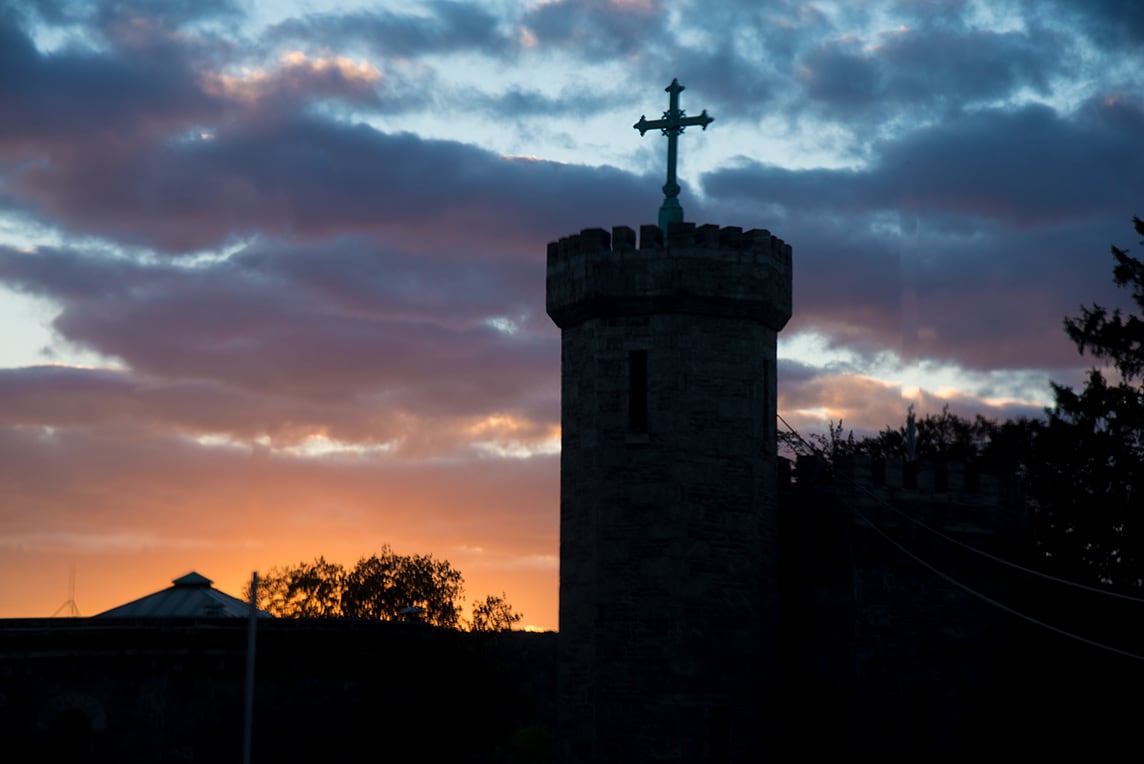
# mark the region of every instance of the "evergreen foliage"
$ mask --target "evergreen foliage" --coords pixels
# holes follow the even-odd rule
[[[1080,391],[1054,384],[1055,403],[1037,450],[1039,459],[1028,464],[1033,510],[1039,514],[1039,542],[1054,566],[1109,586],[1136,588],[1144,586],[1144,330],[1144,263],[1113,245],[1115,284],[1130,291],[1136,312],[1128,315],[1095,304],[1064,320],[1065,331],[1080,351],[1107,363],[1108,369],[1091,369]],[[1134,217],[1135,231],[1144,238],[1144,221]]]

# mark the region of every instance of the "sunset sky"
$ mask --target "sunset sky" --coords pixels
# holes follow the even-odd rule
[[[794,317],[779,339],[779,412],[801,430],[823,430],[829,418],[862,432],[902,423],[907,407],[997,418],[1039,413],[1050,400],[1049,380],[1075,384],[1089,364],[1065,338],[1060,321],[1086,303],[1123,304],[1111,280],[1110,244],[1133,247],[1132,214],[1144,216],[1144,4],[1136,0],[913,0],[870,2],[587,0],[456,2],[282,0],[0,0],[0,617],[49,616],[66,600],[73,565],[78,608],[86,616],[162,588],[193,568],[236,596],[253,571],[321,556],[348,564],[382,546],[447,559],[465,575],[470,602],[502,590],[533,627],[557,626],[559,334],[544,312],[545,243],[583,228],[655,223],[664,171],[665,139],[631,129],[640,116],[660,117],[673,76],[686,86],[681,107],[716,119],[680,137],[681,199],[688,221],[769,229],[794,247]]]

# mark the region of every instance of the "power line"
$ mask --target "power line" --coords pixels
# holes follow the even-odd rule
[[[887,533],[854,506],[843,500],[852,511],[884,539],[916,562],[940,577],[969,594],[1011,615],[1070,639],[1125,657],[1144,662],[1144,656],[1114,647],[1068,631],[1023,613],[968,586],[919,557]]]
[[[1006,613],[1059,635],[1102,650],[1135,660],[1144,661],[1144,656],[1109,645],[1074,633],[1029,615],[984,594],[963,583],[920,557],[894,538],[846,499],[839,497],[842,502],[881,537],[912,560],[968,594]],[[1093,587],[1031,569],[979,549],[947,535],[910,516],[875,494],[867,488],[864,493],[896,514],[947,541],[990,560],[1030,575],[1089,592],[1144,604],[1144,599]],[[824,456],[821,451],[813,446],[779,415],[779,419],[798,440],[819,456]]]
[[[863,488],[865,494],[900,516],[935,535],[966,550],[997,563],[1029,575],[1083,591],[1139,604],[1144,604],[1144,598],[1139,597],[1085,584],[1027,567],[982,550],[952,537],[912,517],[873,492],[868,488]],[[779,419],[797,439],[819,456],[825,456],[822,451],[811,444],[780,415],[777,415]]]
[[[912,523],[944,540],[994,562],[1032,576],[1045,579],[1056,583],[1088,592],[1141,604],[1144,604],[1144,598],[1100,588],[1039,571],[1019,564],[980,549],[948,535],[907,514],[867,488],[864,493],[891,511]]]
[[[809,442],[782,417],[782,415],[776,412],[776,415],[779,421],[805,446],[814,453],[820,456],[824,456],[822,451]]]

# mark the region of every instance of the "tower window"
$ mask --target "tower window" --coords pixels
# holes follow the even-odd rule
[[[629,356],[629,429],[633,432],[646,434],[648,427],[648,352],[644,350],[631,350]]]

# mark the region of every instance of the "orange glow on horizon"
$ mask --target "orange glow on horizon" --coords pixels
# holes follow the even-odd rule
[[[69,572],[74,564],[75,576],[74,599],[81,617],[89,617],[168,587],[172,580],[193,570],[211,579],[215,589],[244,600],[252,572],[257,570],[263,575],[275,567],[310,560],[323,553],[309,553],[299,544],[280,554],[264,549],[246,553],[222,553],[206,550],[168,554],[155,551],[120,562],[95,553],[36,555],[40,575],[30,578],[25,574],[0,596],[0,618],[50,618],[69,598]],[[461,563],[447,555],[433,554],[432,550],[416,550],[448,561],[464,575],[465,597],[462,603],[463,620],[471,616],[473,604],[488,595],[505,595],[516,612],[523,614],[522,627],[534,631],[555,630],[557,625],[557,585],[555,565],[545,570],[530,566],[489,569]],[[356,555],[325,555],[327,560],[349,567],[372,550]],[[12,578],[16,560],[11,558],[0,566],[0,573]],[[19,568],[27,570],[29,565],[24,562]]]
[[[0,542],[0,618],[49,617],[67,598],[68,570],[76,568],[75,600],[86,617],[168,587],[173,579],[193,570],[213,580],[219,590],[240,597],[252,573],[320,557],[349,567],[388,544],[400,554],[427,554],[448,562],[465,577],[465,617],[476,600],[503,592],[525,623],[549,630],[557,626],[559,491],[558,461],[550,456],[502,460],[491,470],[488,454],[467,459],[400,460],[377,452],[346,459],[337,454],[297,455],[273,450],[208,447],[186,439],[131,445],[118,454],[119,442],[106,444],[70,467],[75,481],[59,483],[29,475],[28,493],[14,489],[5,499],[34,510],[7,518]],[[66,448],[53,440],[44,449]]]

